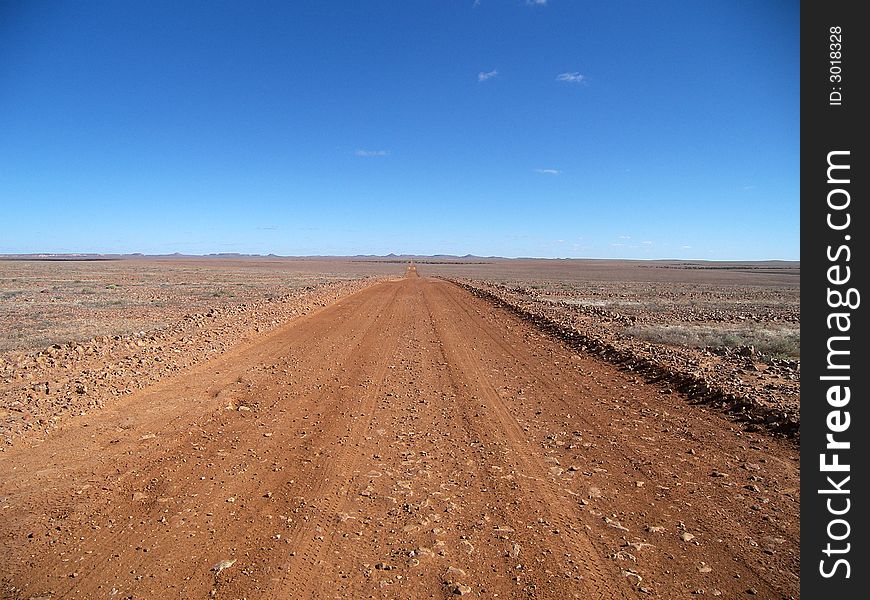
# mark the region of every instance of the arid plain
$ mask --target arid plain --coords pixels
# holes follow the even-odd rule
[[[382,598],[476,597],[499,598],[799,597],[800,264],[454,259],[323,259],[238,258],[65,261],[0,261],[0,483],[0,528],[5,554],[0,573],[3,597],[14,598]]]

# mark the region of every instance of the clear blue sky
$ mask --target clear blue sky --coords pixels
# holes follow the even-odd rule
[[[213,2],[0,0],[0,253],[77,252],[344,254],[434,253],[554,257],[799,259],[799,2],[745,0],[675,1],[488,0]]]

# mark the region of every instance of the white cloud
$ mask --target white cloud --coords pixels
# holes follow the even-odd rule
[[[691,246],[687,245],[683,245],[682,247],[681,245],[681,249],[691,249]]]
[[[494,70],[487,72],[478,72],[478,81],[481,82],[488,80],[497,76],[498,75],[498,71],[494,69]]]
[[[377,157],[386,156],[390,154],[389,150],[372,150],[360,149],[355,151],[355,155],[361,157]]]
[[[548,175],[557,175],[561,174],[561,171],[557,169],[547,168],[539,168],[535,169],[536,173]]]
[[[649,246],[649,245],[653,245],[655,243],[652,241],[642,241],[641,244]]]
[[[578,84],[586,81],[587,78],[579,72],[565,72],[557,75],[556,80],[558,81]]]
[[[543,6],[547,4],[547,0],[526,0],[526,4],[529,5]]]
[[[627,240],[631,239],[631,236],[627,235],[619,235],[618,238],[623,240]]]

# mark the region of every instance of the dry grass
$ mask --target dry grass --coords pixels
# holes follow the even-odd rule
[[[800,331],[796,328],[771,329],[762,327],[737,329],[726,327],[717,327],[698,325],[651,325],[630,327],[625,329],[624,333],[633,338],[660,344],[698,348],[730,348],[751,347],[760,354],[772,358],[800,358]]]

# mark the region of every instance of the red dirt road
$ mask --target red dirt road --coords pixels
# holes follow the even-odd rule
[[[799,477],[796,445],[761,433],[743,433],[739,425],[614,366],[575,353],[503,311],[447,282],[413,276],[372,286],[101,411],[79,417],[40,444],[0,454],[0,533],[4,550],[0,571],[3,598],[444,598],[460,595],[488,598],[679,598],[701,593],[727,597],[798,598]]]

